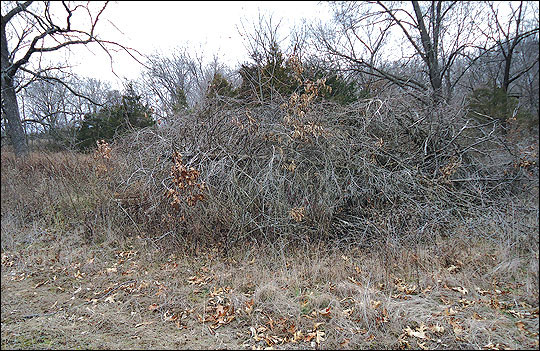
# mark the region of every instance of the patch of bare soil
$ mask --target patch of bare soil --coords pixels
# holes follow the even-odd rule
[[[479,242],[444,251],[434,247],[412,252],[404,250],[398,255],[384,255],[365,251],[300,253],[286,256],[248,249],[235,257],[223,258],[215,252],[200,253],[194,257],[150,247],[144,239],[131,239],[120,244],[84,245],[50,238],[35,241],[29,246],[2,252],[1,279],[1,349],[252,349],[318,349],[383,348],[470,349],[538,348],[538,277],[537,252],[530,257],[506,258],[497,251],[500,247]]]

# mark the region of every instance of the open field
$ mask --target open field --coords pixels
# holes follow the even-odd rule
[[[19,243],[16,250],[4,250],[2,254],[2,349],[109,348],[247,349],[272,347],[276,349],[345,348],[516,349],[538,348],[538,249],[522,251],[519,256],[507,243],[487,240],[441,240],[428,247],[415,250],[368,250],[332,251],[322,247],[306,252],[280,255],[263,248],[249,248],[225,259],[215,252],[200,252],[194,255],[158,250],[138,238],[92,245],[83,243],[77,236],[63,237],[49,228],[18,228],[27,241]],[[3,236],[10,229],[2,227]]]
[[[63,348],[86,349],[217,349],[349,349],[425,348],[434,349],[538,349],[539,316],[538,293],[538,209],[535,197],[522,196],[522,200],[457,224],[452,234],[438,235],[408,245],[387,239],[371,246],[340,247],[322,242],[301,248],[251,243],[226,251],[222,246],[185,248],[169,236],[146,236],[127,224],[118,226],[114,207],[100,206],[103,217],[89,216],[92,199],[75,197],[77,183],[98,200],[103,189],[90,171],[96,161],[91,156],[63,154],[33,154],[24,163],[16,163],[8,151],[2,151],[2,298],[1,317],[2,349],[50,349]],[[66,199],[67,193],[79,210],[73,212]],[[84,179],[87,183],[70,182],[68,175]],[[27,177],[12,177],[24,171]]]

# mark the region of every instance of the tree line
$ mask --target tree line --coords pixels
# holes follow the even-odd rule
[[[470,1],[394,2],[376,1],[331,3],[332,19],[329,23],[308,23],[283,36],[282,28],[269,17],[262,16],[249,28],[243,27],[249,58],[234,70],[216,59],[209,61],[180,47],[169,55],[154,54],[146,58],[141,76],[136,81],[127,82],[122,93],[97,79],[83,79],[74,75],[63,65],[47,65],[37,58],[77,45],[97,45],[111,56],[117,48],[134,54],[135,50],[101,38],[97,33],[98,24],[106,14],[108,3],[34,2],[2,2],[1,34],[2,78],[2,142],[9,141],[17,155],[28,154],[28,136],[33,133],[48,136],[66,147],[84,149],[94,146],[96,140],[108,139],[134,128],[148,127],[208,104],[227,106],[261,105],[284,102],[293,94],[302,95],[306,83],[324,79],[329,89],[320,97],[329,103],[350,104],[362,99],[378,98],[390,91],[409,96],[428,108],[462,101],[474,117],[498,120],[503,128],[508,118],[517,118],[530,125],[538,125],[539,31],[538,3],[534,2],[474,2]],[[89,18],[85,29],[71,19],[82,14]]]

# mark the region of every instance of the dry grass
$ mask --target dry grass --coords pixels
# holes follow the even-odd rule
[[[149,248],[148,241],[137,237],[94,245],[83,244],[73,235],[69,238],[48,239],[44,236],[18,251],[4,250],[2,256],[2,348],[199,348],[203,349],[268,347],[289,349],[306,348],[382,348],[423,347],[449,349],[478,349],[491,344],[517,349],[538,347],[538,249],[509,257],[512,248],[489,240],[457,241],[439,240],[432,246],[413,251],[400,249],[399,255],[383,248],[366,251],[357,249],[343,251],[320,247],[306,252],[277,252],[260,247],[247,248],[226,259],[214,251],[201,251],[196,256]],[[107,297],[92,301],[108,290],[133,279],[133,284],[125,285]],[[425,328],[425,339],[407,334],[408,327],[416,332],[423,324]],[[314,335],[322,331],[318,345]],[[58,310],[53,316],[40,315]],[[31,314],[40,314],[33,318],[23,319]]]
[[[322,105],[306,111],[307,120],[284,123],[284,111],[277,106],[258,109],[212,107],[186,116],[158,129],[144,129],[108,147],[103,144],[95,155],[37,152],[19,161],[7,149],[1,152],[2,349],[107,348],[244,349],[272,347],[278,349],[359,349],[422,348],[455,349],[538,348],[539,317],[538,312],[538,164],[518,162],[533,159],[539,143],[510,146],[479,126],[462,133],[463,116],[450,110],[435,112],[453,116],[433,130],[421,121],[410,125],[399,104],[365,101],[346,109]],[[414,141],[417,136],[433,141],[432,146]]]

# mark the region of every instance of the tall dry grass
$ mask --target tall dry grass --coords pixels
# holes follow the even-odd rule
[[[2,244],[16,242],[12,237],[28,232],[27,228],[38,227],[48,228],[60,235],[68,235],[74,231],[80,232],[87,242],[100,241],[104,239],[103,234],[113,232],[117,235],[125,235],[121,210],[115,202],[113,195],[116,184],[113,163],[97,154],[82,154],[67,151],[59,152],[33,152],[25,158],[19,159],[9,150],[3,148],[1,156],[1,180],[2,200],[1,204],[2,222]]]

